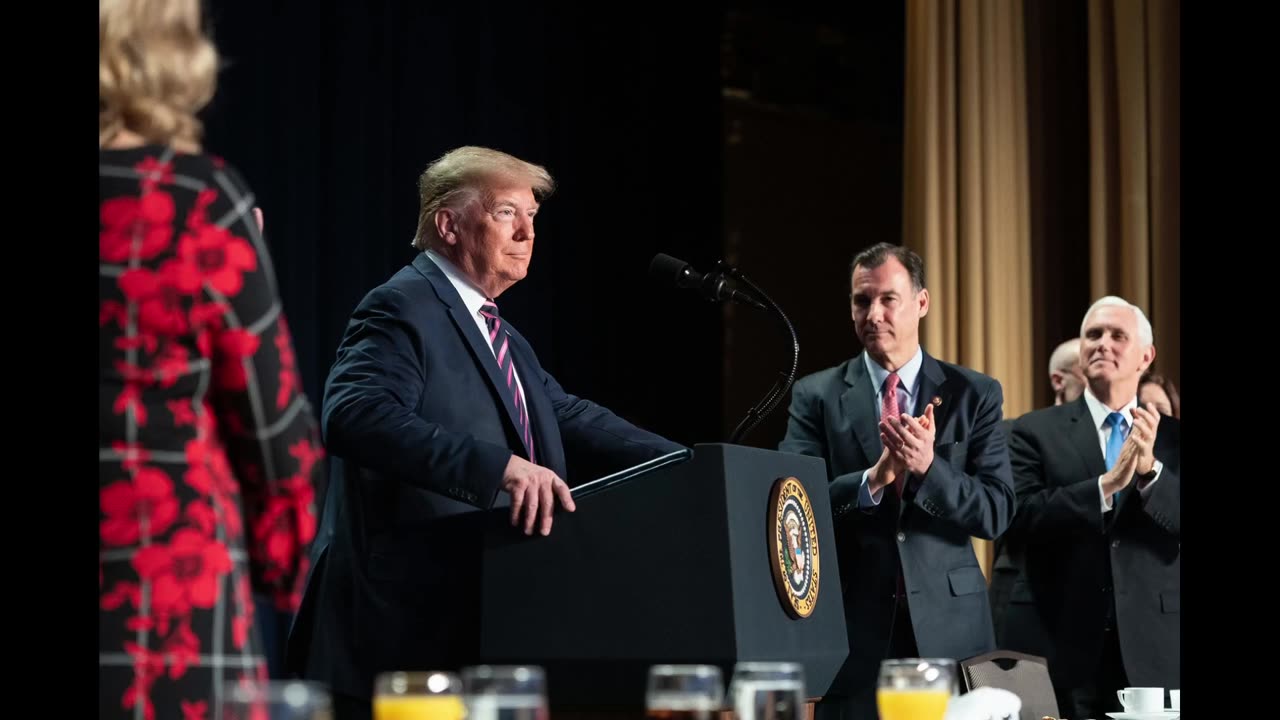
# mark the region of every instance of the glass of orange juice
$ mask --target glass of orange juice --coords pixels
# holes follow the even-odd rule
[[[949,659],[902,658],[885,660],[881,663],[877,689],[877,705],[880,720],[943,720],[949,700],[955,692],[956,674],[954,661]]]
[[[465,716],[465,708],[462,695],[462,683],[459,676],[451,672],[433,671],[429,672],[388,672],[379,674],[375,681],[375,691],[373,701],[373,720],[462,720]]]

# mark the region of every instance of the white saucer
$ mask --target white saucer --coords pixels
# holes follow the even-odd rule
[[[1180,710],[1174,710],[1166,709],[1161,711],[1139,712],[1109,712],[1105,714],[1115,720],[1178,720],[1180,714]]]

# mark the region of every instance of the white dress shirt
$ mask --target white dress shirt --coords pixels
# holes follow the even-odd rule
[[[1106,419],[1113,411],[1105,405],[1086,387],[1084,393],[1085,400],[1099,437],[1100,447],[1105,458],[1107,444],[1113,429]],[[1133,423],[1133,410],[1137,405],[1136,395],[1125,406],[1113,412],[1120,412],[1125,419],[1126,436]],[[1102,475],[1098,481],[1101,510],[1105,514],[1113,509],[1112,499],[1105,496],[1102,487]],[[1162,464],[1159,460],[1155,460],[1153,468],[1157,475],[1139,491],[1145,498],[1159,477],[1162,470]]]
[[[470,315],[475,322],[482,336],[487,341],[489,337],[489,330],[485,318],[480,312],[481,307],[488,299],[481,290],[462,274],[454,264],[446,258],[432,250],[427,250],[425,255],[442,270],[460,296]],[[518,369],[512,361],[513,369],[521,395],[525,397]],[[485,342],[487,346],[496,359],[496,353],[491,342]]]

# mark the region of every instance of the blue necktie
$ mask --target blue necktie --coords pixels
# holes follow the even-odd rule
[[[1111,426],[1111,430],[1106,447],[1105,460],[1107,471],[1111,470],[1117,462],[1126,436],[1124,429],[1126,423],[1123,415],[1118,412],[1111,412],[1104,421]]]

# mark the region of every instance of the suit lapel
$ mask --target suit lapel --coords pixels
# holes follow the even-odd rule
[[[488,340],[468,311],[464,302],[443,272],[424,253],[420,253],[413,261],[414,266],[428,279],[440,299],[449,309],[449,314],[457,330],[467,342],[474,360],[507,411],[508,428],[517,439],[521,434],[516,407]],[[523,447],[522,441],[517,441],[516,446]]]
[[[845,375],[845,380],[849,387],[841,396],[840,412],[843,417],[852,418],[853,431],[864,454],[866,465],[870,468],[879,458],[882,450],[877,421],[877,410],[875,406],[876,389],[867,371],[864,359],[860,353],[848,366]]]
[[[947,400],[946,376],[937,360],[933,358],[927,353],[922,353],[922,361],[914,401],[913,417],[920,417],[928,405],[932,403],[933,397],[938,397],[941,401],[934,409],[935,449],[937,445],[937,438],[941,437],[951,405]],[[898,511],[900,520],[910,502],[903,501],[899,505]],[[906,488],[916,487],[913,483]],[[908,489],[907,492],[915,492]]]
[[[931,357],[928,353],[924,353],[920,376],[915,401],[913,416],[918,417],[922,416],[927,406],[932,403],[935,396],[940,401],[934,408],[935,437],[940,437],[946,418],[950,412],[951,404],[948,400],[948,389],[946,385],[946,376],[937,360]]]
[[[1094,424],[1085,399],[1082,395],[1075,403],[1075,413],[1071,415],[1065,428],[1070,442],[1081,458],[1090,477],[1106,473],[1105,459],[1101,449],[1098,431]]]

